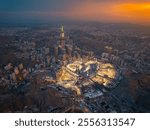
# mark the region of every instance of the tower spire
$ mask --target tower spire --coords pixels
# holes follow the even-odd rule
[[[62,24],[61,28],[61,32],[64,32],[64,28]]]
[[[60,38],[63,39],[65,38],[64,29],[63,25],[62,27],[61,25],[60,32],[61,30]]]
[[[65,27],[61,26],[60,31],[60,43],[62,47],[64,47],[65,41],[65,37],[64,28]]]

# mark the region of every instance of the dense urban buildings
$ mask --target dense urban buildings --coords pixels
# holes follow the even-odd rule
[[[148,100],[150,97],[150,34],[149,28],[130,24],[112,24],[96,23],[88,23],[64,24],[61,28],[59,24],[47,25],[43,25],[20,27],[1,27],[0,30],[0,112],[150,112],[150,101]]]

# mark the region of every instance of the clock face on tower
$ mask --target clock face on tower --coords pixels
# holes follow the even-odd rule
[[[63,34],[62,32],[61,37],[64,38],[64,33]]]

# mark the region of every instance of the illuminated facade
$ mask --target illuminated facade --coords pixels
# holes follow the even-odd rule
[[[65,36],[64,29],[63,25],[60,29],[60,44],[63,49],[65,45]]]

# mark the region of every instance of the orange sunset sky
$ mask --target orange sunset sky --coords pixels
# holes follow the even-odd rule
[[[1,20],[5,21],[18,20],[50,20],[54,19],[59,20],[59,19],[66,20],[64,19],[71,20],[83,20],[87,21],[118,22],[124,22],[135,23],[150,24],[150,0],[4,0],[0,1],[0,14]]]
[[[138,1],[131,0],[129,1],[125,0],[111,1],[111,0],[106,2],[94,1],[91,0],[86,3],[79,4],[68,9],[69,10],[67,14],[67,16],[72,18],[75,19],[87,20],[92,19],[90,20],[105,21],[112,21],[123,22],[142,23],[150,23],[150,2],[142,0],[140,1],[136,0]],[[65,11],[64,14],[65,16]]]

